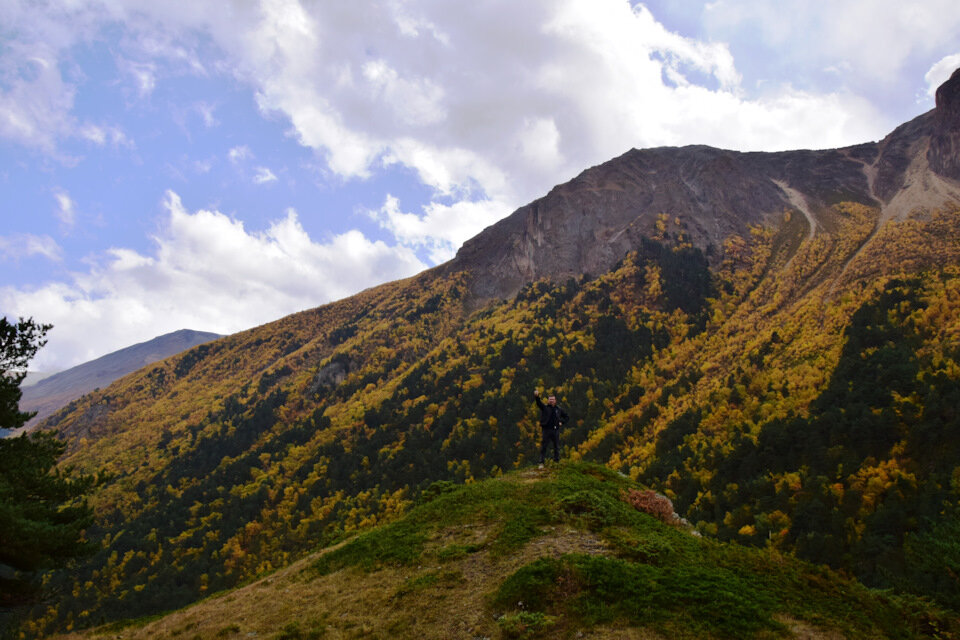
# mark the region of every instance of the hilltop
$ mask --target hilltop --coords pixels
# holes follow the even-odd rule
[[[924,603],[871,592],[848,578],[771,551],[754,550],[703,539],[675,519],[666,500],[603,467],[586,464],[565,464],[542,471],[527,470],[464,486],[438,482],[403,517],[365,531],[246,586],[161,617],[117,623],[85,633],[61,637],[65,640],[118,635],[129,639],[167,637],[214,638],[532,638],[536,637],[621,638],[919,638],[934,630],[949,635],[953,622]]]
[[[34,611],[27,629],[39,632],[173,610],[290,565],[309,552],[412,508],[436,481],[468,483],[528,466],[537,448],[530,393],[535,386],[555,392],[574,418],[562,434],[567,457],[599,463],[664,493],[705,538],[773,549],[846,572],[869,586],[927,598],[960,611],[960,319],[960,189],[952,150],[960,134],[959,72],[938,92],[937,109],[900,127],[882,142],[845,150],[752,155],[699,148],[634,151],[586,173],[467,242],[456,259],[431,271],[202,345],[140,370],[76,401],[44,422],[68,440],[67,462],[87,471],[105,469],[114,479],[94,497],[97,521],[87,534],[101,544],[94,557],[48,581],[64,597]]]

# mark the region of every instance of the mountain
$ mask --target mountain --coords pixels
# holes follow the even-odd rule
[[[960,250],[960,203],[956,153],[960,124],[960,72],[937,92],[937,106],[879,141],[842,150],[744,154],[701,147],[633,151],[585,172],[468,241],[452,261],[424,273],[200,346],[142,369],[79,399],[43,422],[69,441],[65,462],[88,472],[104,468],[114,478],[93,499],[98,521],[86,534],[101,546],[89,560],[47,582],[62,597],[33,611],[26,632],[76,627],[173,610],[291,564],[307,553],[408,512],[438,480],[466,484],[526,467],[537,457],[538,436],[531,390],[553,390],[573,418],[561,435],[568,458],[596,462],[670,498],[704,538],[766,548],[831,567],[907,600],[920,596],[960,612]]]
[[[928,605],[903,601],[870,591],[850,579],[770,550],[749,549],[697,537],[675,517],[668,502],[600,465],[565,464],[545,471],[527,470],[468,485],[437,484],[401,518],[313,554],[248,585],[168,615],[110,625],[62,639],[121,637],[134,640],[186,636],[196,638],[337,638],[341,637],[434,639],[559,637],[681,639],[770,637],[775,633],[807,638],[919,638],[932,628],[949,634],[952,620]]]
[[[874,210],[878,225],[892,219],[902,220],[918,208],[938,208],[948,201],[960,201],[960,159],[960,79],[956,75],[936,93],[937,108],[896,129],[881,141],[834,150],[742,153],[703,146],[634,150],[587,171],[513,213],[464,244],[446,270],[476,273],[471,290],[483,299],[510,297],[526,283],[542,278],[557,280],[586,273],[598,275],[609,270],[617,261],[664,225],[718,261],[723,242],[732,235],[745,235],[751,225],[776,225],[786,210],[805,217],[808,235],[835,229],[839,221],[832,206],[840,202],[860,203]]]
[[[21,388],[25,388],[36,384],[42,380],[60,372],[58,371],[50,371],[38,372],[28,371],[25,379],[21,384]]]
[[[28,429],[70,402],[98,388],[107,386],[115,380],[138,369],[195,346],[219,338],[219,334],[182,329],[116,351],[96,359],[43,378],[35,383],[23,387],[23,393],[20,404],[21,411],[36,411],[37,415],[26,425]]]

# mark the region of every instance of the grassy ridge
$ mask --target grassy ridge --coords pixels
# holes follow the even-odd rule
[[[758,550],[706,540],[635,509],[621,497],[637,484],[599,465],[569,463],[542,472],[524,471],[465,486],[448,486],[398,520],[370,530],[276,575],[161,618],[108,627],[72,637],[93,638],[122,631],[124,638],[234,638],[252,634],[272,638],[321,638],[576,637],[607,638],[634,629],[651,637],[688,638],[753,638],[792,637],[796,632],[839,633],[848,638],[912,638],[937,635],[950,638],[955,621],[922,603],[872,592],[849,579],[769,550]]]

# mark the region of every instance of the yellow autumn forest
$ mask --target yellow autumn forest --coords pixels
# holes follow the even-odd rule
[[[71,404],[47,422],[70,442],[66,462],[85,471],[106,470],[114,478],[92,498],[98,521],[86,534],[100,549],[73,571],[50,576],[48,587],[66,595],[35,610],[27,631],[67,629],[167,611],[288,565],[309,551],[403,514],[438,480],[468,484],[534,463],[538,436],[531,394],[534,387],[554,392],[573,419],[562,435],[566,458],[602,464],[670,497],[680,515],[706,537],[781,550],[845,572],[872,586],[921,595],[947,607],[960,608],[960,419],[960,209],[946,208],[880,224],[876,209],[843,202],[832,207],[829,227],[812,235],[802,215],[786,211],[776,224],[729,238],[712,259],[688,243],[682,221],[665,212],[654,236],[605,274],[527,284],[515,297],[473,309],[468,274],[432,271],[203,345],[140,371]]]

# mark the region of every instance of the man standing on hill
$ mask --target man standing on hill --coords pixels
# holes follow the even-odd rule
[[[552,442],[553,446],[553,458],[555,462],[559,462],[559,431],[561,426],[568,421],[568,414],[557,404],[555,395],[549,395],[547,404],[544,404],[540,398],[539,390],[535,388],[534,395],[535,402],[541,411],[540,422],[542,433],[542,440],[538,467],[543,468],[548,445]]]

